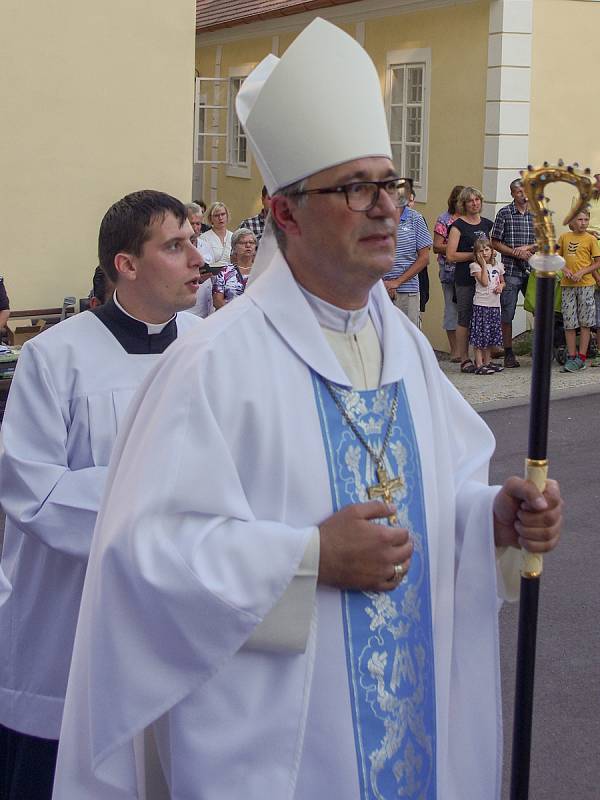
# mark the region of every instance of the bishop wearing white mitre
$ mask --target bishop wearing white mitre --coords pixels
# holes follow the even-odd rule
[[[444,377],[426,340],[390,301],[380,279],[392,264],[403,190],[393,163],[378,76],[364,49],[342,31],[318,18],[299,35],[280,60],[270,55],[248,76],[237,97],[237,110],[272,200],[271,225],[263,238],[248,291],[176,345],[135,401],[128,429],[117,442],[88,571],[69,684],[54,793],[55,800],[170,797],[174,800],[393,800],[482,800],[499,797],[501,740],[496,596],[514,592],[518,546],[547,551],[558,541],[561,499],[555,483],[541,496],[532,484],[513,477],[501,488],[487,485],[487,468],[494,444],[490,431]],[[165,786],[149,770],[151,748],[157,750]]]

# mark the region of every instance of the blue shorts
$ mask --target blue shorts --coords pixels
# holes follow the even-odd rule
[[[528,275],[504,275],[505,286],[500,296],[501,306],[501,322],[504,324],[511,324],[514,318],[517,303],[518,299],[519,291],[525,296],[528,278]]]

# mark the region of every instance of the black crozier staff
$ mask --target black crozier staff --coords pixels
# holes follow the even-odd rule
[[[590,169],[582,173],[570,166],[565,168],[561,160],[556,168],[546,162],[539,168],[530,167],[522,172],[523,184],[534,217],[538,251],[529,262],[536,275],[536,295],[528,451],[526,462],[526,478],[536,484],[540,491],[544,490],[548,471],[547,448],[554,312],[555,275],[564,267],[564,261],[556,252],[555,232],[544,194],[546,185],[553,182],[566,182],[576,186],[580,195],[579,202],[574,205],[564,223],[568,224],[586,205],[591,195],[592,183],[589,177]],[[527,800],[529,793],[530,760],[539,587],[543,564],[542,555],[522,550],[520,599],[511,774],[511,800]]]

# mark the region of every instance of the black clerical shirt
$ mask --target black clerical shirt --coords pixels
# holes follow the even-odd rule
[[[95,314],[102,323],[108,328],[128,354],[153,354],[162,353],[177,337],[176,317],[170,320],[160,333],[149,334],[145,323],[132,318],[117,307],[112,297],[99,308],[92,309],[89,313]]]

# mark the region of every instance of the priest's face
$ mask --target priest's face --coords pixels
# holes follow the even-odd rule
[[[120,297],[123,288],[134,301],[136,307],[143,309],[143,315],[133,314],[149,322],[162,322],[171,318],[175,312],[187,309],[194,305],[199,284],[199,272],[203,258],[193,243],[194,231],[187,218],[182,225],[173,214],[167,213],[163,219],[158,218],[151,223],[151,234],[144,244],[140,256],[131,258],[133,271],[123,287],[119,284],[117,291]]]
[[[396,232],[401,211],[391,196],[382,188],[374,207],[367,211],[354,211],[349,208],[344,192],[320,194],[309,194],[292,203],[293,225],[287,233],[286,257],[297,280],[308,290],[329,302],[345,308],[356,308],[365,304],[370,288],[392,267],[395,254]],[[384,157],[371,157],[348,162],[313,175],[306,181],[306,190],[340,187],[364,181],[383,181],[398,177],[392,161]]]

